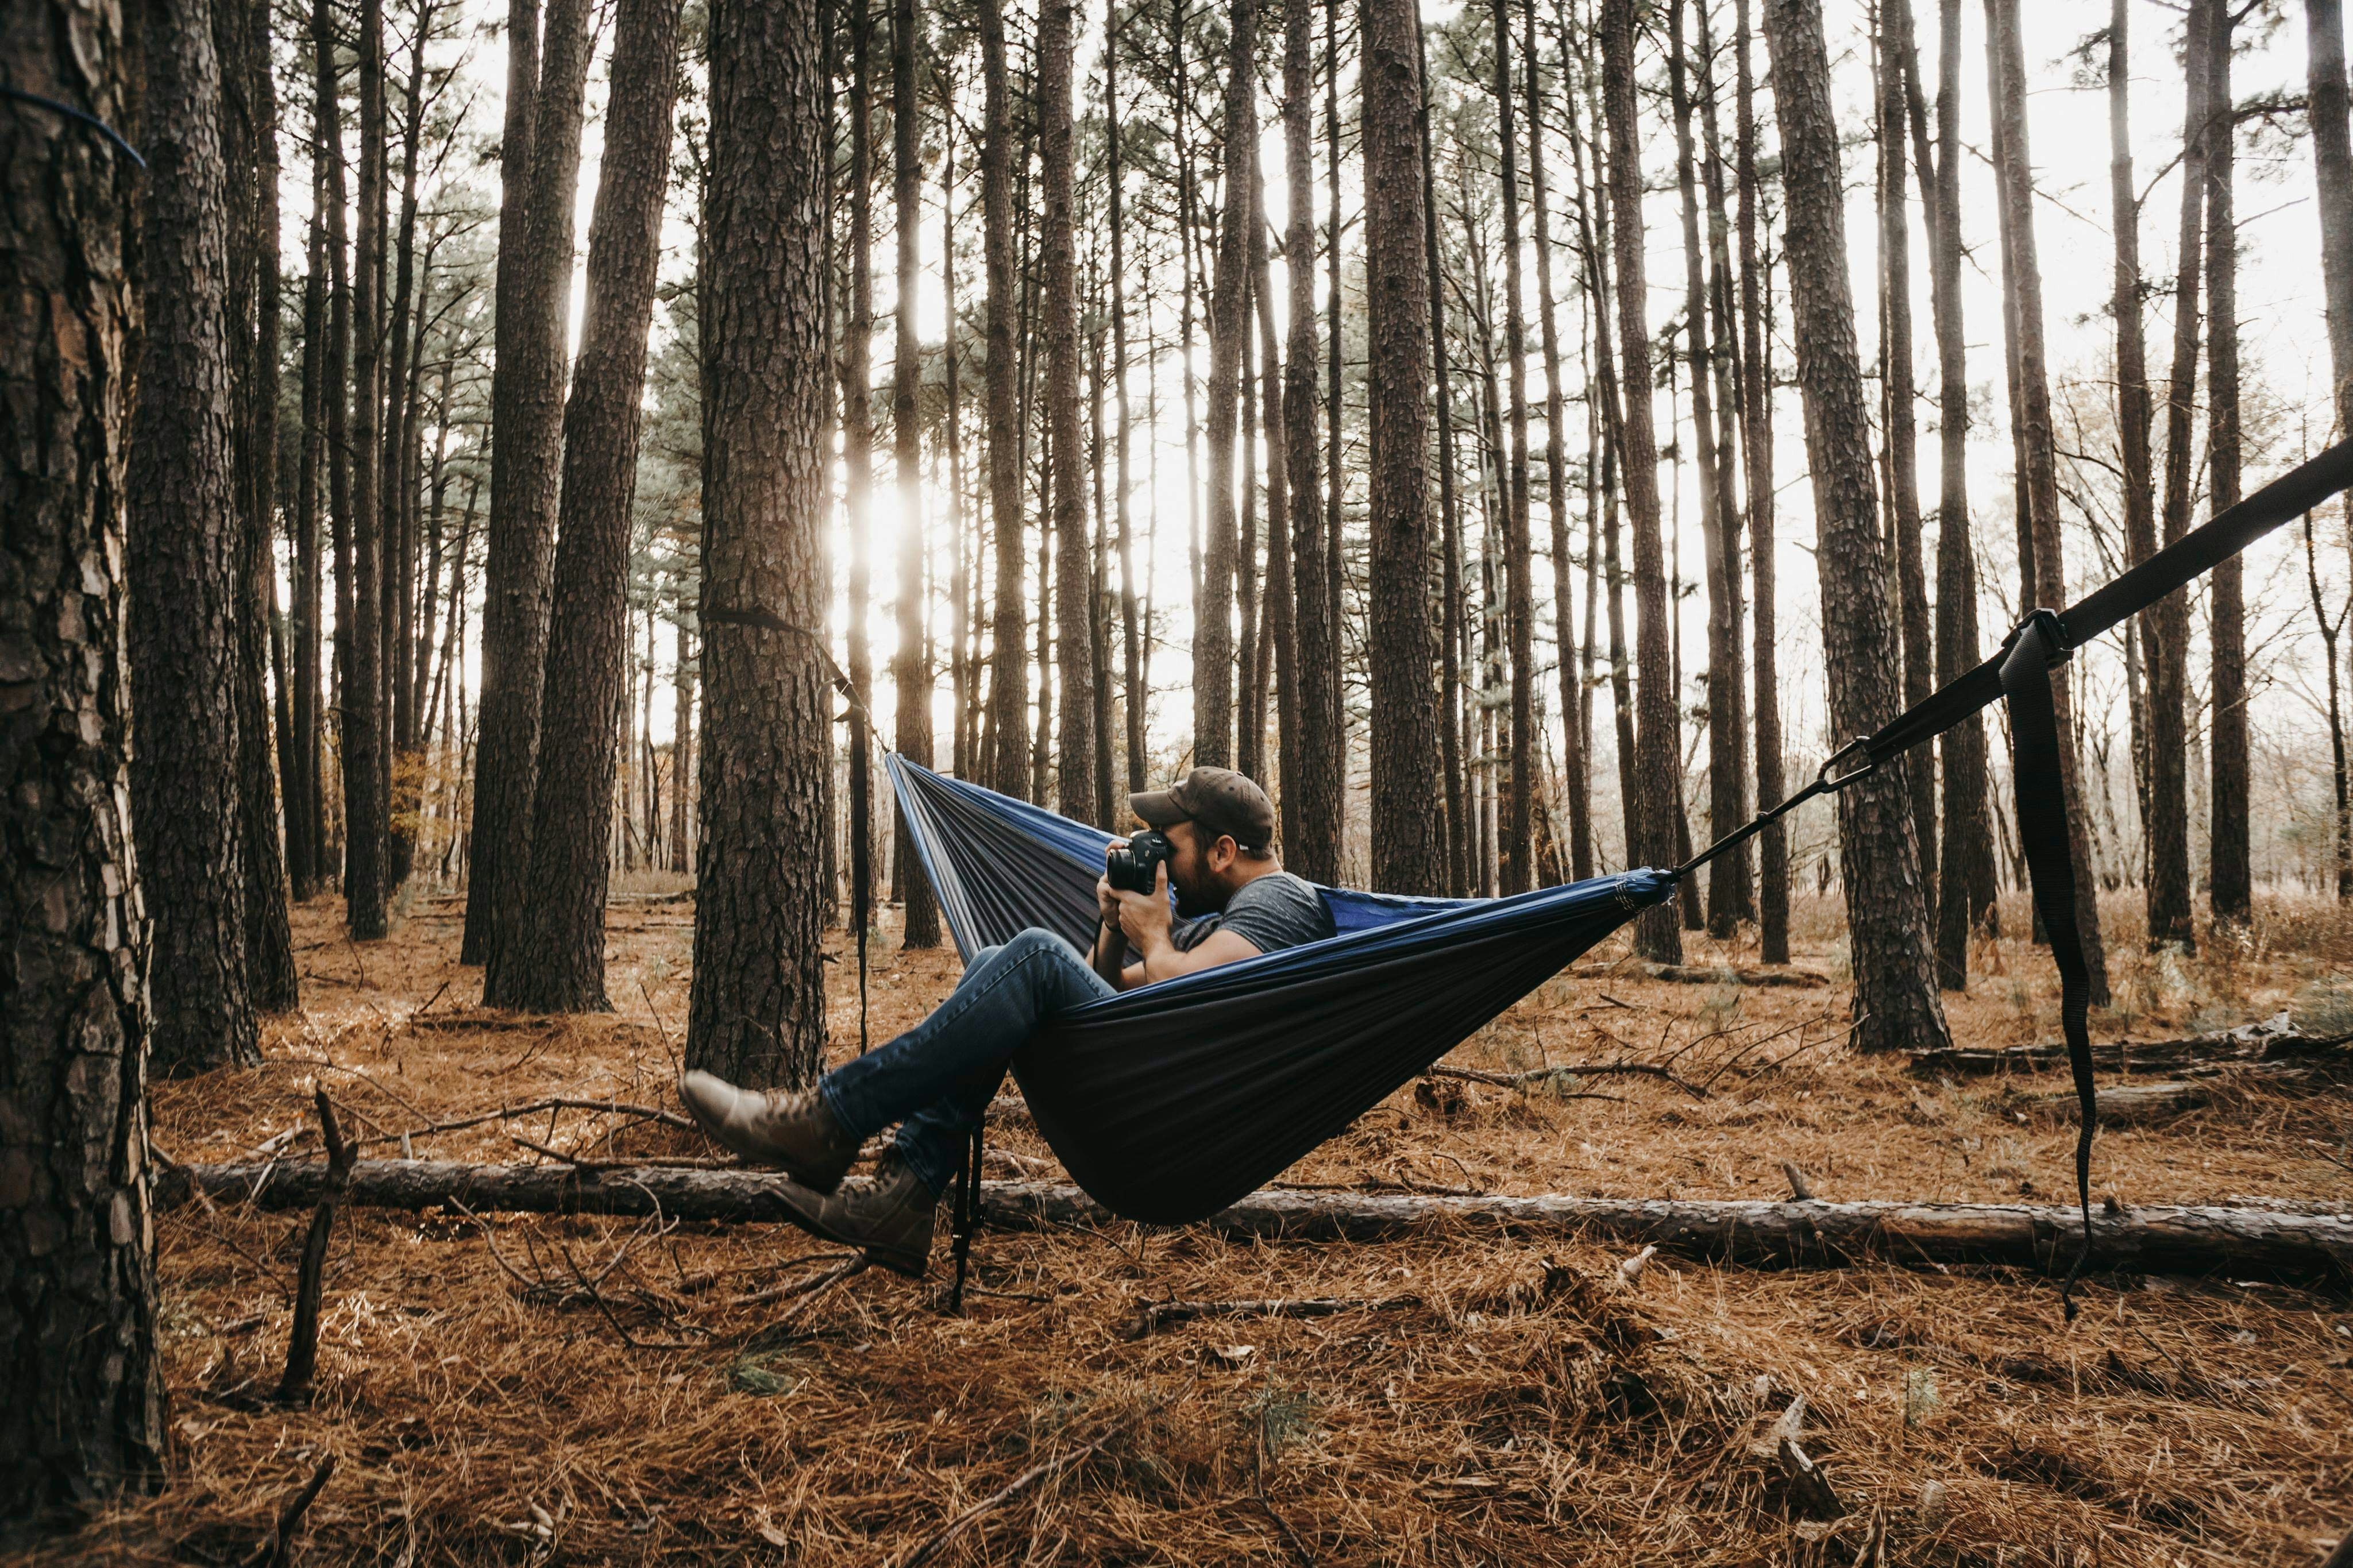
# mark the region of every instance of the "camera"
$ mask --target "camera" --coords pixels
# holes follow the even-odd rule
[[[1157,868],[1173,858],[1173,844],[1163,832],[1148,829],[1133,837],[1124,848],[1113,847],[1107,852],[1106,879],[1112,888],[1147,894],[1155,890]]]

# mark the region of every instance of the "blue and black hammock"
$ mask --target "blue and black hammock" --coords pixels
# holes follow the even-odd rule
[[[1406,898],[1322,888],[1338,932],[1332,938],[1079,1005],[1054,1017],[1014,1059],[1014,1071],[1040,1131],[1076,1182],[1109,1210],[1136,1221],[1179,1224],[1202,1218],[1252,1190],[1322,1143],[1627,921],[1672,897],[1681,878],[1758,833],[1807,800],[1835,792],[2002,699],[2008,703],[2019,820],[2035,900],[2063,982],[2063,1026],[2082,1113],[2075,1166],[2085,1243],[2068,1280],[2082,1271],[2090,1252],[2089,1156],[2097,1115],[2087,1025],[2088,973],[2079,938],[2050,669],[2083,646],[2353,483],[2353,440],[2305,463],[2063,611],[2035,610],[1986,662],[1830,758],[1810,785],[1673,870],[1642,869],[1494,900]],[[1088,948],[1097,928],[1094,886],[1110,835],[892,754],[887,764],[915,847],[964,957],[1035,925]]]

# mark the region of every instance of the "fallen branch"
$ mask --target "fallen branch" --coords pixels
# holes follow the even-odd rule
[[[322,1174],[301,1258],[286,1364],[275,1398],[281,1405],[301,1405],[308,1402],[315,1372],[324,1271],[335,1213],[346,1196],[355,1162],[355,1151],[345,1144],[325,1089],[313,1089],[321,1135],[329,1157],[325,1167],[311,1166]]]
[[[1680,1255],[1764,1267],[1842,1267],[1868,1258],[2050,1268],[2072,1262],[2081,1221],[2073,1206],[1859,1202],[1648,1200],[1545,1195],[1529,1197],[1387,1195],[1269,1189],[1251,1194],[1201,1223],[1225,1236],[1308,1241],[1378,1242],[1447,1222],[1536,1235],[1585,1234],[1652,1245]],[[463,1204],[480,1210],[607,1214],[740,1222],[788,1222],[786,1177],[769,1172],[650,1167],[608,1173],[548,1165],[471,1165],[446,1162],[362,1161],[352,1169],[349,1203],[416,1211]],[[2247,1208],[2149,1206],[2094,1213],[2096,1267],[2322,1281],[2340,1289],[2353,1278],[2353,1204],[2323,1216]],[[154,1193],[159,1211],[187,1202],[197,1189],[217,1200],[285,1210],[316,1202],[330,1176],[319,1163],[189,1165],[159,1173]],[[982,1218],[992,1229],[1071,1228],[1091,1233],[1122,1222],[1071,1185],[1032,1182],[985,1182]]]
[[[2167,1121],[2211,1104],[2216,1097],[2216,1082],[2183,1079],[2125,1085],[2096,1091],[2099,1121],[2109,1126],[2142,1125]],[[2030,1104],[2031,1113],[2046,1120],[2073,1123],[2080,1117],[2080,1101],[2073,1091],[2036,1096]],[[2295,1068],[2250,1068],[2237,1077],[2279,1085],[2299,1082],[2310,1075]]]
[[[1640,963],[1628,966],[1613,964],[1575,966],[1570,973],[1577,978],[1605,977],[1630,973],[1641,978],[1670,983],[1742,985],[1758,987],[1812,987],[1831,984],[1831,977],[1820,973],[1795,967],[1738,967],[1731,965],[1677,964]]]
[[[1848,1510],[1817,1465],[1790,1436],[1783,1436],[1778,1439],[1777,1459],[1795,1496],[1806,1510],[1825,1522],[1843,1517]]]
[[[2094,1066],[2102,1070],[2134,1074],[2172,1072],[2194,1064],[2337,1058],[2353,1065],[2353,1035],[2314,1036],[2294,1032],[2284,1013],[2261,1023],[2193,1037],[2155,1042],[2109,1042],[2093,1046]],[[1911,1058],[1912,1070],[1925,1074],[1979,1075],[2066,1068],[2067,1052],[2063,1043],[2049,1042],[2001,1048],[1947,1048],[1915,1052]]]
[[[1124,1336],[1131,1341],[1141,1339],[1167,1325],[1211,1316],[1254,1316],[1315,1318],[1358,1310],[1379,1310],[1422,1305],[1419,1297],[1402,1296],[1378,1299],[1304,1298],[1231,1300],[1172,1300],[1148,1304],[1139,1310]]]
[[[245,1561],[243,1568],[281,1568],[290,1561],[290,1550],[305,1514],[332,1473],[337,1460],[332,1452],[323,1458],[308,1479],[280,1510],[270,1534]]]

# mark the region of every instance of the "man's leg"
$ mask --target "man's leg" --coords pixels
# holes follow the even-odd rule
[[[977,956],[953,994],[923,1022],[884,1047],[828,1073],[818,1088],[821,1097],[846,1127],[862,1138],[902,1121],[895,1152],[934,1194],[944,1191],[960,1164],[962,1143],[979,1124],[1016,1052],[1031,1037],[1039,1023],[1054,1013],[1115,992],[1073,947],[1053,932],[1033,928]]]

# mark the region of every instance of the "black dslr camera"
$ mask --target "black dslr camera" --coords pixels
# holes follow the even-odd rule
[[[1162,831],[1148,830],[1134,835],[1124,848],[1113,847],[1107,852],[1106,878],[1112,888],[1147,894],[1155,890],[1157,868],[1173,858],[1173,844]]]

